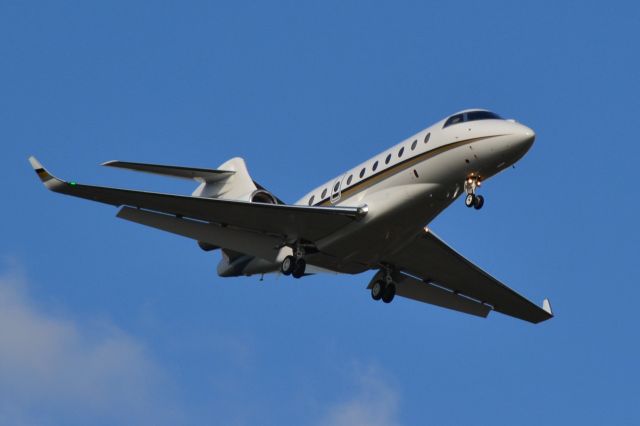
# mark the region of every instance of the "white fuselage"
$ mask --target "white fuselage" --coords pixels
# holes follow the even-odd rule
[[[316,243],[317,252],[306,256],[308,264],[338,272],[357,273],[380,266],[380,255],[399,250],[460,195],[464,193],[464,181],[471,176],[484,181],[518,161],[533,144],[535,134],[531,129],[512,120],[490,119],[462,122],[444,127],[446,118],[410,137],[307,193],[295,204],[325,206],[366,206],[368,211],[363,220],[354,223],[341,232]],[[277,264],[255,258],[244,267],[243,274],[259,273],[277,269]]]

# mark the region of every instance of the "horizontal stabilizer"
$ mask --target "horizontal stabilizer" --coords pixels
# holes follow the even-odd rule
[[[201,168],[153,164],[128,162],[114,160],[101,164],[104,166],[120,168],[162,175],[195,180],[201,182],[214,182],[226,179],[234,174],[234,171],[221,170]]]

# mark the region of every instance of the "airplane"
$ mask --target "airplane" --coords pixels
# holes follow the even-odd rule
[[[427,225],[463,194],[466,207],[481,209],[485,200],[478,192],[483,182],[516,163],[533,145],[535,134],[529,127],[485,109],[468,109],[453,114],[315,188],[293,204],[287,204],[252,179],[242,158],[233,158],[214,169],[115,161],[106,161],[105,166],[194,180],[199,184],[190,196],[101,187],[60,180],[51,174],[32,156],[29,161],[46,188],[52,191],[120,207],[116,217],[193,239],[204,251],[221,250],[222,257],[216,270],[221,278],[273,273],[299,278],[319,272],[354,274],[377,270],[367,286],[373,300],[390,303],[396,295],[481,317],[494,311],[533,323],[538,323],[554,317],[548,298],[539,307],[487,273],[448,246]]]

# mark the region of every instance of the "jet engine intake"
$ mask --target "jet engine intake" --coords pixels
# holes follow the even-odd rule
[[[275,196],[269,192],[263,189],[257,189],[251,193],[249,197],[249,201],[253,203],[278,204],[277,200]]]

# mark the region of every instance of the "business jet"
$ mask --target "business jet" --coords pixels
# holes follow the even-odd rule
[[[287,204],[252,179],[242,158],[234,158],[213,169],[114,161],[105,162],[106,166],[194,180],[199,184],[191,196],[178,195],[85,185],[55,178],[33,156],[28,160],[48,190],[120,207],[116,217],[193,239],[206,251],[220,249],[222,257],[216,269],[221,278],[276,273],[297,278],[324,271],[353,274],[377,270],[367,287],[373,300],[390,303],[396,295],[485,318],[492,310],[536,324],[554,317],[548,299],[537,306],[460,255],[435,235],[427,225],[459,197],[464,196],[464,204],[471,209],[481,209],[485,201],[478,191],[485,181],[514,164],[529,150],[536,138],[533,130],[513,120],[506,120],[489,110],[471,109],[453,114],[310,191],[294,204]]]

